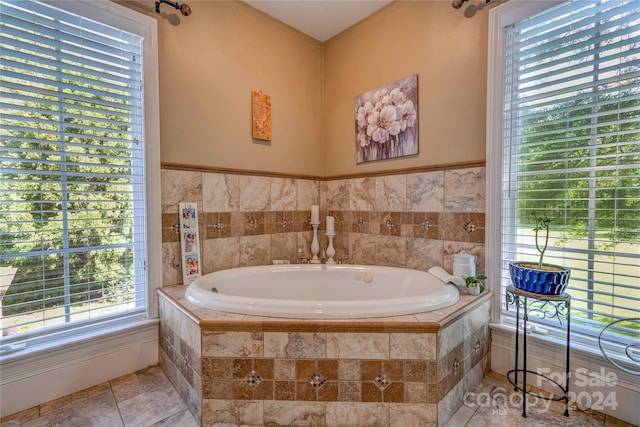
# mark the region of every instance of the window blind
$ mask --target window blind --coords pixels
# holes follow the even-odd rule
[[[146,307],[146,271],[145,189],[142,60],[142,37],[36,1],[0,1],[0,162],[0,291],[4,350],[10,349],[9,343],[26,342],[30,339],[125,317],[145,315]]]
[[[640,1],[570,1],[504,28],[505,60],[503,132],[501,281],[503,316],[513,316],[513,311],[504,311],[504,289],[511,284],[508,266],[510,261],[538,261],[534,237],[535,215],[546,215],[552,218],[549,248],[544,257],[545,263],[560,264],[572,269],[567,291],[572,297],[572,340],[579,335],[594,339],[607,324],[620,319],[637,318],[640,296]],[[640,338],[637,322],[620,322],[616,332],[636,340]]]

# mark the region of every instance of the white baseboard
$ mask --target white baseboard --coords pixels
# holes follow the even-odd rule
[[[45,350],[26,357],[0,361],[0,415],[3,417],[99,384],[158,363],[158,320],[149,320],[132,327],[96,336],[73,345]]]
[[[640,425],[640,412],[636,409],[640,400],[640,383],[637,377],[618,369],[611,364],[600,354],[572,347],[570,354],[570,370],[571,380],[569,384],[570,396],[575,396],[582,406],[590,407],[598,411],[636,425]],[[527,337],[527,370],[551,374],[552,378],[557,374],[564,373],[565,349],[564,343],[560,344],[549,339],[532,334]],[[502,325],[491,325],[491,370],[504,375],[514,367],[514,352],[515,328]],[[557,389],[545,387],[545,382],[539,384],[534,376],[527,383],[553,393],[558,393]]]

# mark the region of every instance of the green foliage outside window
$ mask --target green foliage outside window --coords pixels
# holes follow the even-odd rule
[[[30,112],[22,117],[7,121],[0,132],[4,161],[0,185],[1,198],[0,211],[0,255],[6,255],[1,265],[18,269],[2,300],[2,312],[4,316],[35,311],[68,304],[85,304],[91,302],[111,303],[130,298],[133,282],[133,184],[131,176],[130,127],[126,122],[127,105],[117,108],[104,106],[120,101],[97,95],[94,102],[87,102],[86,82],[66,80],[59,98],[43,94],[56,90],[56,86],[43,84],[42,102],[27,102],[19,107]]]
[[[582,100],[558,106],[547,112],[543,112],[531,120],[519,146],[520,163],[526,172],[526,176],[520,176],[518,184],[518,209],[521,226],[533,229],[537,225],[536,214],[550,213],[561,218],[549,226],[569,238],[587,238],[591,229],[596,229],[602,250],[611,245],[605,240],[620,242],[640,242],[640,143],[640,97],[627,95],[614,103],[610,95],[602,95],[594,99],[588,96]],[[597,123],[592,123],[594,112],[599,114]],[[602,115],[603,111],[613,110],[611,115]]]

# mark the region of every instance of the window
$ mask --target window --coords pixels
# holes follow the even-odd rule
[[[148,205],[155,197],[147,180],[158,166],[149,161],[155,149],[149,139],[155,132],[153,114],[157,107],[145,104],[145,77],[155,70],[155,37],[149,37],[156,26],[129,20],[133,12],[107,2],[84,5],[61,1],[60,6],[84,8],[82,15],[41,2],[0,0],[0,113],[2,120],[0,131],[0,290],[2,296],[2,353],[20,350],[34,343],[147,318],[149,272],[148,255],[149,238]],[[87,16],[109,16],[106,20],[92,19]],[[152,78],[147,91],[155,92]]]
[[[503,318],[507,320],[514,312],[504,312],[504,288],[511,284],[507,263],[517,260],[538,260],[533,231],[535,214],[553,217],[549,248],[545,254],[545,262],[571,267],[571,278],[567,290],[572,298],[572,343],[579,341],[597,349],[597,338],[604,327],[613,321],[637,317],[637,308],[640,304],[640,2],[617,1],[569,1],[529,15],[504,24],[495,51],[503,52],[501,76],[500,100],[490,100],[490,114],[502,114],[489,122],[488,168],[495,171],[489,187],[498,189],[487,205],[496,205],[496,219],[490,219],[489,230],[498,230],[498,237],[489,236],[488,250],[497,259],[492,274],[500,278],[501,307]],[[638,322],[618,322],[616,331],[622,341],[639,338]]]

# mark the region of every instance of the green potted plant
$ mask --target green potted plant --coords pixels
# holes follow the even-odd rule
[[[538,294],[553,295],[561,294],[567,286],[570,274],[570,269],[559,265],[544,263],[544,255],[548,247],[549,241],[550,223],[556,218],[551,218],[546,215],[539,216],[535,215],[536,224],[533,229],[535,233],[535,243],[539,256],[538,262],[528,262],[514,261],[509,264],[510,274],[514,286],[518,289]]]
[[[468,290],[469,294],[474,295],[478,295],[483,292],[485,288],[484,286],[484,282],[487,278],[487,276],[482,274],[475,276],[467,276],[465,279],[465,283]]]

